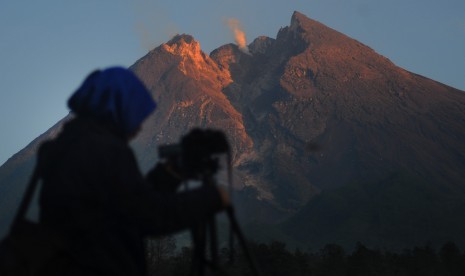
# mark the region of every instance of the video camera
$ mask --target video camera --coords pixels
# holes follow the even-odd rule
[[[187,134],[183,136],[179,144],[167,145],[163,145],[158,147],[159,157],[161,158],[169,160],[174,163],[177,168],[188,178],[197,178],[207,174],[211,175],[217,172],[219,168],[219,164],[217,155],[222,154],[229,154],[230,148],[225,135],[222,131],[216,130],[195,128]]]

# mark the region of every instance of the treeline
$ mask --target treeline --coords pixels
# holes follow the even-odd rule
[[[330,244],[315,252],[307,252],[300,250],[288,250],[285,244],[280,242],[273,242],[269,244],[259,243],[249,243],[249,250],[252,254],[262,276],[284,275],[288,276],[299,275],[325,276],[336,275],[340,276],[397,275],[415,275],[428,276],[439,275],[444,276],[465,275],[465,254],[452,242],[445,243],[442,247],[437,250],[428,245],[405,250],[397,253],[375,249],[370,249],[359,243],[353,252],[348,253],[340,245]],[[147,253],[148,269],[149,275],[167,275],[184,276],[189,275],[191,268],[192,248],[184,247],[179,250],[175,250],[175,245],[173,240],[164,241],[153,241],[148,247]],[[220,249],[220,267],[222,272],[218,275],[253,275],[242,251],[237,248],[234,261],[230,262],[228,249]]]

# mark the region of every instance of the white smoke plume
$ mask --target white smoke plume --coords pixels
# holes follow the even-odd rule
[[[232,18],[231,18],[227,20],[227,23],[234,35],[235,41],[237,44],[240,50],[247,54],[251,55],[247,46],[247,42],[245,32],[241,29],[243,29],[238,19]]]

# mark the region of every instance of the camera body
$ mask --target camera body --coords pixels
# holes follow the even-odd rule
[[[183,136],[179,144],[163,145],[158,148],[159,157],[171,161],[187,178],[198,178],[207,175],[211,175],[217,172],[219,168],[219,163],[217,155],[225,153],[229,153],[229,145],[223,132],[218,130],[194,128],[187,135]]]

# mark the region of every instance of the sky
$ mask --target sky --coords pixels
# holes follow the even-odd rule
[[[14,1],[0,0],[0,165],[69,113],[66,100],[92,70],[116,65],[129,67],[150,50],[169,40],[173,35],[185,33],[194,36],[206,54],[222,45],[234,42],[234,36],[227,24],[230,19],[237,20],[245,32],[248,44],[262,34],[274,38],[281,27],[288,26],[293,12],[297,11],[361,42],[405,69],[465,91],[465,0],[281,0],[178,0],[174,1],[136,0],[82,0],[78,1],[46,0],[37,1],[27,0]]]

